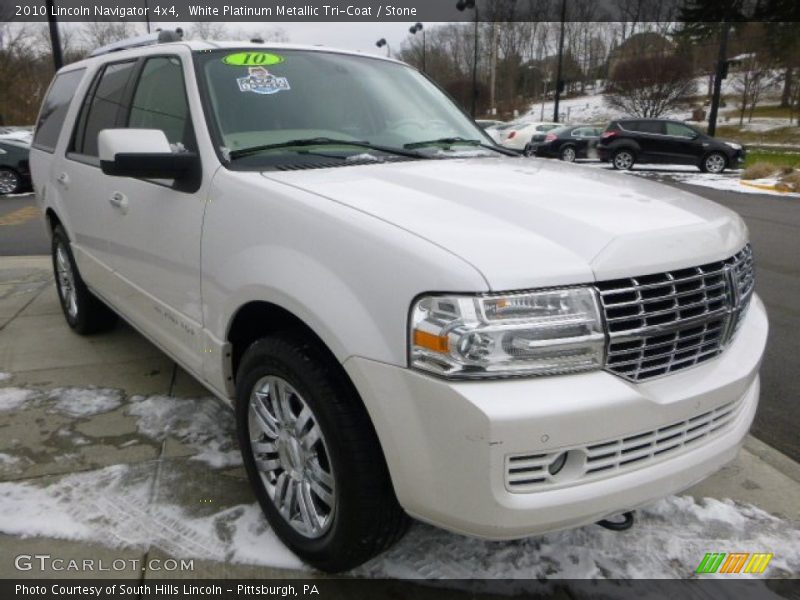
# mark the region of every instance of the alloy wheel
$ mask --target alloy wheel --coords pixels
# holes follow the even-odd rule
[[[70,318],[75,319],[78,313],[78,305],[77,292],[74,274],[71,262],[63,243],[58,243],[56,250],[56,263],[57,285],[60,296]]]
[[[711,173],[720,173],[725,170],[726,164],[725,158],[722,155],[714,153],[707,157],[705,161],[706,170]]]
[[[617,153],[614,157],[614,164],[617,169],[625,170],[630,169],[633,165],[633,156],[630,152],[622,151]]]
[[[569,162],[574,162],[576,158],[576,153],[574,148],[568,147],[563,150],[561,156],[562,160]]]
[[[15,192],[19,187],[19,178],[15,172],[8,169],[0,169],[0,194],[10,194]]]
[[[325,534],[332,524],[336,507],[336,493],[335,482],[325,438],[309,405],[291,384],[281,377],[269,376],[259,380],[253,388],[248,413],[248,426],[254,461],[268,495],[282,517],[295,531],[308,538],[318,538]]]

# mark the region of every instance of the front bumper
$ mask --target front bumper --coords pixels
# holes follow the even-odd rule
[[[637,385],[603,371],[564,376],[472,382],[445,381],[406,369],[353,356],[344,365],[362,396],[378,433],[399,501],[411,516],[453,531],[491,539],[510,539],[586,524],[637,507],[693,485],[734,459],[753,419],[759,396],[758,370],[766,341],[768,325],[762,302],[756,296],[734,341],[721,356],[700,366]],[[545,484],[536,491],[509,491],[509,456],[551,454],[655,431],[711,413],[729,404],[736,409],[725,425],[694,444],[628,466],[611,469],[602,474]]]

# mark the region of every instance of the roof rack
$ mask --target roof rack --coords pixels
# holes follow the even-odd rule
[[[154,33],[129,38],[100,47],[92,51],[88,56],[92,57],[132,48],[180,41],[183,39],[183,31],[180,27],[174,30],[159,30]]]

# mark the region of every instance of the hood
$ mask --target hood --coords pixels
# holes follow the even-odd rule
[[[734,212],[699,197],[665,185],[595,167],[549,161],[511,158],[452,159],[387,163],[329,169],[263,173],[264,177],[329,199],[391,223],[460,256],[481,272],[493,290],[510,290],[581,283],[652,273],[711,262],[731,256],[745,244],[747,233],[743,222]]]

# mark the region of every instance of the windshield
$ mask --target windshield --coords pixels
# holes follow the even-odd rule
[[[314,155],[356,157],[368,153],[387,159],[397,149],[395,156],[409,157],[464,153],[494,155],[492,151],[480,146],[494,144],[453,102],[422,74],[405,65],[371,58],[319,51],[287,50],[230,49],[195,54],[206,98],[207,107],[222,155],[228,160],[256,166],[274,161],[276,156]],[[359,144],[346,145],[348,140]]]

